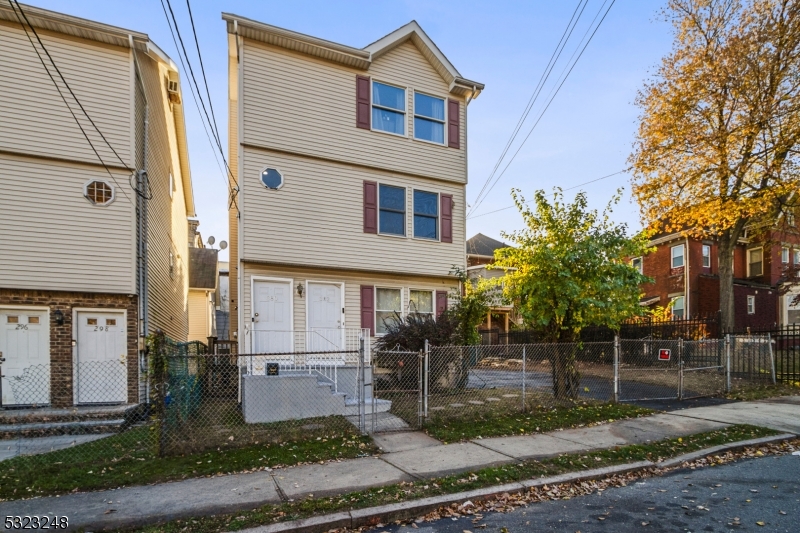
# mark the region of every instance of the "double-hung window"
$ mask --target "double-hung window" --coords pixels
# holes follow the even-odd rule
[[[414,93],[414,138],[441,144],[445,144],[445,100],[419,93]]]
[[[636,257],[631,260],[631,266],[641,274],[643,273],[643,261],[642,257]]]
[[[409,313],[433,317],[434,307],[433,291],[414,290],[410,290],[409,309]]]
[[[373,81],[372,88],[372,128],[378,130],[400,135],[405,135],[406,92],[405,89]]]
[[[781,252],[781,262],[784,264],[789,264],[790,258],[790,251],[788,247],[782,247]]]
[[[681,245],[673,246],[671,249],[671,268],[679,268],[684,266],[684,246],[682,243]]]
[[[754,277],[763,275],[763,252],[761,248],[756,248],[754,249],[748,250],[747,254],[748,256],[748,277]]]
[[[430,239],[434,240],[438,239],[438,220],[439,216],[438,203],[438,194],[424,191],[414,190],[414,237]]]
[[[702,247],[702,268],[711,268],[711,246],[703,244]]]
[[[402,311],[402,290],[398,288],[376,288],[375,324],[376,328],[375,330],[377,334],[385,334],[387,331],[387,326],[397,323],[399,317]]]
[[[755,314],[755,296],[753,295],[748,295],[747,298],[747,314]]]
[[[392,186],[381,184],[379,187],[379,233],[385,234],[405,236],[405,198],[406,192],[405,188]]]
[[[684,302],[685,302],[684,296],[678,296],[673,298],[672,303],[672,319],[683,319],[685,316]]]

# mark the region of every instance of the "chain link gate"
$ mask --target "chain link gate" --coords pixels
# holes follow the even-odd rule
[[[422,427],[424,412],[424,399],[425,353],[398,349],[375,351],[372,363],[372,394],[368,402],[371,408],[370,433],[396,431],[418,430]]]

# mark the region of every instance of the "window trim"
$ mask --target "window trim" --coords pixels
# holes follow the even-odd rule
[[[685,295],[682,294],[672,297],[670,301],[672,303],[671,316],[672,320],[685,320],[686,318],[685,299]],[[682,304],[681,309],[682,313],[680,317],[676,317],[674,312],[676,308],[674,302],[680,299]]]
[[[377,182],[377,235],[380,235],[390,237],[408,239],[408,210],[407,206],[408,202],[408,187],[389,184],[390,183]],[[403,224],[403,234],[401,235],[393,233],[385,233],[381,231],[380,215],[381,211],[381,202],[380,187],[383,185],[404,190],[404,201]],[[395,213],[399,211],[391,211]]]
[[[686,253],[685,246],[682,242],[682,244],[671,246],[670,251],[671,249],[671,257],[670,261],[671,269],[684,268],[685,266],[685,255]],[[682,249],[681,250],[681,265],[677,266],[674,265],[675,257],[674,250],[678,248]]]
[[[93,206],[98,207],[106,207],[112,204],[116,199],[116,189],[114,185],[103,179],[90,179],[83,184],[83,195],[86,200]],[[97,203],[90,199],[88,195],[88,189],[89,185],[96,182],[100,182],[103,183],[111,189],[111,198],[107,202],[101,203]]]
[[[641,256],[636,256],[638,257],[633,257],[630,262],[630,266],[637,270],[640,274],[643,274],[643,257]],[[639,265],[638,267],[634,264],[637,260],[639,261]]]
[[[370,78],[370,130],[375,132],[387,134],[398,137],[408,138],[409,129],[408,118],[409,111],[408,92],[410,87],[384,81],[374,78]],[[373,119],[373,108],[383,109],[389,111],[397,113],[402,113],[395,109],[379,105],[374,103],[374,84],[376,83],[404,90],[404,111],[402,111],[404,118],[404,133],[402,134],[374,128],[375,121]]]
[[[375,329],[374,334],[375,337],[382,336],[386,334],[385,332],[378,332],[378,312],[386,312],[386,310],[379,310],[377,305],[378,299],[378,290],[400,290],[400,308],[397,312],[401,319],[407,315],[403,310],[405,306],[404,293],[404,287],[381,286],[375,285],[374,288],[374,305],[373,312]]]
[[[441,193],[420,189],[412,188],[412,238],[430,242],[441,242]],[[413,217],[416,217],[414,192],[417,191],[436,195],[436,206],[437,210],[436,221],[436,238],[422,237],[417,237],[416,235]],[[425,215],[421,214],[422,217],[434,218],[429,215]]]
[[[272,165],[265,165],[261,170],[258,176],[258,180],[261,186],[265,189],[269,191],[276,191],[281,189],[285,184],[285,176],[283,172],[279,167]],[[281,182],[279,186],[275,188],[271,188],[264,184],[262,177],[264,172],[268,170],[268,169],[272,169],[278,172],[281,177]]]
[[[712,246],[709,244],[702,244],[701,252],[701,256],[702,260],[701,262],[702,268],[711,268],[712,259],[711,258]],[[708,265],[706,265],[706,258],[708,261]],[[705,254],[706,251],[708,251],[708,255]]]
[[[416,137],[416,130],[415,126],[411,138],[414,140],[438,146],[447,147],[448,143],[448,99],[413,89],[412,90],[413,113],[411,113],[412,125],[414,125],[414,121],[417,117],[434,122],[441,123],[443,127],[443,142],[441,143],[419,138]],[[440,121],[434,118],[422,115],[418,115],[416,111],[416,103],[415,98],[416,94],[419,94],[433,98],[439,99],[443,101],[444,109],[444,120]]]
[[[764,251],[763,247],[755,247],[753,248],[747,249],[746,253],[747,269],[747,277],[759,277],[764,275]],[[750,258],[753,251],[761,251],[761,273],[757,275],[753,275],[751,272],[751,264],[752,262]]]
[[[433,319],[436,319],[436,289],[428,289],[409,287],[408,290],[407,314],[418,314],[425,315],[430,314]],[[431,313],[426,313],[412,312],[410,308],[412,298],[411,297],[412,292],[426,292],[431,294]]]
[[[753,295],[747,295],[747,314],[750,315],[754,315],[756,311],[755,310],[755,303],[756,305],[755,296]]]

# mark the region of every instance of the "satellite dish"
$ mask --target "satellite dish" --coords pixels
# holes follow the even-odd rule
[[[220,240],[220,245],[219,245],[221,250],[222,250],[226,249],[228,245],[227,241],[223,240],[221,242]]]
[[[207,241],[209,245],[213,245],[215,243],[215,239],[214,236],[209,236]]]

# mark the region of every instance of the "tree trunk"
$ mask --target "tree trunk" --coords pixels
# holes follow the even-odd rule
[[[552,359],[553,395],[558,400],[573,400],[577,399],[579,393],[580,377],[576,362],[577,345],[573,341],[571,334],[567,339],[562,338],[553,345],[554,353]]]
[[[734,330],[735,324],[735,314],[733,281],[734,273],[733,266],[734,250],[737,239],[733,236],[731,231],[727,231],[719,238],[718,257],[719,279],[720,285],[719,292],[720,314],[720,327],[723,334]]]

